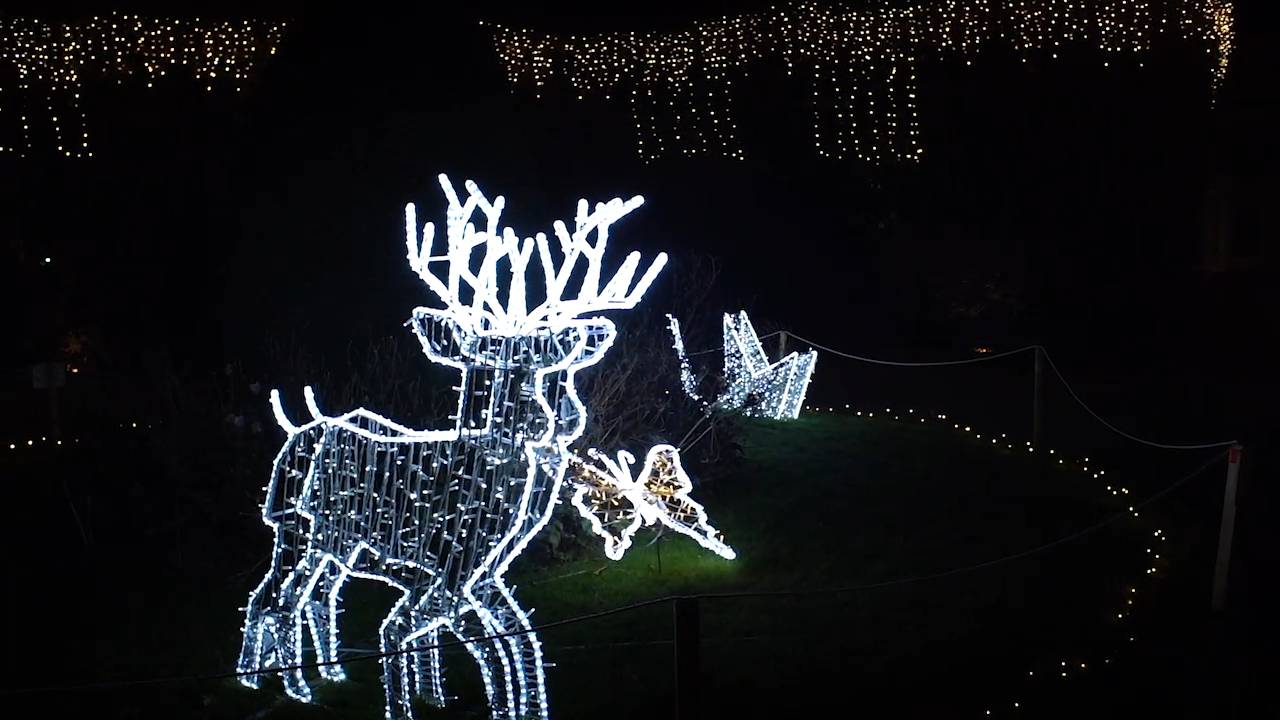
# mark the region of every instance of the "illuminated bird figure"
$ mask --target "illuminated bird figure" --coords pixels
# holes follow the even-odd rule
[[[642,197],[578,206],[574,230],[554,223],[555,248],[543,233],[521,239],[511,227],[499,228],[503,197],[489,201],[470,180],[462,202],[445,175],[439,181],[448,201],[444,254],[432,255],[433,224],[424,225],[420,244],[414,206],[405,207],[409,264],[445,307],[415,309],[409,323],[430,360],[460,370],[455,426],[446,430],[414,430],[363,408],[333,417],[321,413],[308,387],[305,398],[313,420],[297,427],[285,417],[277,391],[272,393],[273,410],[289,437],[276,458],[261,517],[275,535],[270,567],[248,599],[238,668],[245,684],[257,687],[262,669],[280,668],[287,694],[308,701],[312,693],[300,669],[305,641],[314,643],[318,660],[336,664],[338,645],[337,613],[343,584],[350,576],[381,581],[401,593],[380,627],[380,650],[394,654],[383,659],[387,718],[411,718],[410,700],[417,694],[439,705],[445,701],[440,653],[434,648],[443,632],[459,639],[479,666],[494,718],[545,718],[548,713],[541,644],[503,577],[508,567],[547,522],[562,490],[570,444],[583,432],[587,411],[574,389],[574,373],[601,360],[617,333],[611,320],[586,314],[635,306],[667,260],[661,253],[636,281],[640,253],[630,253],[612,279],[602,280],[601,271],[610,226],[642,203]],[[540,290],[531,300],[525,281],[531,264],[541,265],[531,283]],[[340,665],[321,666],[325,678],[342,679]]]
[[[570,482],[576,487],[570,501],[590,523],[593,531],[604,539],[606,556],[619,561],[631,545],[635,534],[641,526],[659,524],[693,539],[703,547],[727,559],[736,558],[736,552],[725,543],[720,533],[709,524],[706,509],[688,496],[693,485],[681,464],[678,450],[674,446],[662,444],[649,449],[638,477],[631,473],[636,458],[628,451],[618,451],[616,462],[593,448],[587,452],[594,464],[575,456],[570,459]]]
[[[801,409],[816,362],[816,350],[803,353],[793,352],[775,363],[769,362],[745,310],[734,315],[726,313],[723,317],[724,378],[727,389],[713,402],[706,402],[698,395],[696,379],[693,374],[684,348],[678,319],[668,315],[670,329],[674,339],[674,347],[681,366],[681,382],[686,394],[711,408],[740,411],[746,416],[776,419],[796,419]]]

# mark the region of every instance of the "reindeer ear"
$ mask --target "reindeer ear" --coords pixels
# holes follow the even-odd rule
[[[568,357],[572,356],[573,364],[577,366],[588,366],[598,361],[611,346],[617,334],[616,327],[613,322],[605,318],[599,317],[572,322],[556,333],[556,340]]]
[[[465,347],[475,337],[460,325],[451,310],[420,307],[415,309],[410,319],[407,323],[418,338],[425,352],[433,361],[449,365],[456,365],[459,359],[466,356]]]

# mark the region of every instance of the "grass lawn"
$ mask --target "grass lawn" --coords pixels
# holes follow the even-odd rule
[[[748,426],[742,473],[693,492],[740,557],[726,562],[683,537],[642,535],[622,562],[596,557],[539,567],[516,563],[509,577],[538,624],[675,594],[838,588],[934,574],[1023,551],[1086,527],[1123,507],[1080,463],[979,438],[936,418],[877,416],[808,415],[793,423],[754,422]],[[1123,644],[1142,615],[1121,617],[1154,581],[1144,546],[1151,533],[1145,518],[1112,526],[1040,554],[967,572],[849,592],[701,600],[702,699],[706,717],[842,717],[847,716],[944,717],[1073,715],[1094,675],[1123,673]],[[673,699],[672,607],[664,604],[543,632],[553,718],[670,718]],[[117,676],[168,674],[131,667],[127,656],[169,657],[178,674],[230,670],[238,643],[239,606],[260,569],[241,577],[176,579],[168,601],[151,596],[137,601],[145,609],[104,630],[117,644],[131,637],[112,666]],[[278,683],[253,692],[228,680],[131,694],[124,717],[150,715],[150,707],[162,701],[178,718],[379,718],[383,714],[378,662],[349,664],[346,684],[314,683],[318,701],[308,707],[282,698]],[[422,718],[485,717],[478,672],[463,651],[446,652],[446,687],[459,698],[446,710],[423,708]],[[391,600],[372,583],[355,583],[349,590],[343,645],[375,649],[376,622]],[[103,709],[123,698],[118,694],[101,699]]]

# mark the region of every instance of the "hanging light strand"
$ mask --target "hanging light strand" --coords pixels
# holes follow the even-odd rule
[[[734,116],[733,87],[764,63],[781,63],[787,72],[808,80],[815,150],[819,155],[834,158],[856,157],[870,163],[919,159],[924,150],[919,130],[916,65],[922,57],[961,58],[969,65],[979,51],[997,41],[1012,48],[1023,63],[1040,56],[1055,60],[1070,45],[1092,45],[1101,54],[1103,66],[1129,58],[1140,66],[1156,35],[1169,34],[1202,46],[1214,58],[1210,70],[1211,99],[1225,81],[1234,44],[1234,9],[1231,0],[938,0],[905,6],[885,0],[869,0],[850,10],[801,1],[762,12],[695,22],[687,28],[671,32],[620,32],[565,36],[491,24],[495,49],[512,86],[530,87],[540,98],[554,78],[566,82],[580,100],[589,95],[629,97],[639,154],[646,162],[662,156],[713,154],[739,159],[745,158]]]
[[[50,23],[37,18],[0,18],[0,68],[0,108],[0,153],[16,153],[25,157],[34,149],[33,124],[46,121],[54,150],[66,157],[92,157],[85,115],[81,107],[82,87],[91,76],[115,80],[117,86],[132,78],[144,78],[148,87],[169,74],[188,76],[211,93],[215,87],[231,87],[238,93],[264,57],[275,54],[287,23],[250,20],[218,21],[203,19],[149,18],[136,15],[115,13],[78,23]]]

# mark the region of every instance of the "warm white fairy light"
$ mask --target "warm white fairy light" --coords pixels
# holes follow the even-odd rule
[[[1225,79],[1234,45],[1234,9],[1231,0],[921,0],[913,4],[881,0],[868,0],[851,7],[798,2],[765,11],[700,21],[675,32],[618,32],[568,36],[492,24],[494,46],[511,84],[530,87],[539,98],[554,78],[580,99],[589,94],[628,100],[639,154],[646,162],[663,156],[711,154],[739,159],[744,157],[735,118],[734,85],[746,86],[751,73],[768,64],[808,81],[809,112],[813,113],[813,144],[817,154],[837,158],[854,157],[870,163],[919,160],[924,153],[918,118],[917,66],[926,57],[961,57],[968,64],[985,47],[997,42],[1013,48],[1023,62],[1034,56],[1055,59],[1071,45],[1088,44],[1097,48],[1106,67],[1114,60],[1137,58],[1150,49],[1154,36],[1167,32],[1204,45],[1213,56],[1210,85],[1215,92]]]
[[[1113,621],[1119,623],[1128,621],[1135,605],[1134,596],[1137,592],[1137,587],[1126,587],[1122,594],[1124,603],[1115,614]],[[1092,464],[1089,457],[1085,457],[1076,462],[1072,462],[1072,467],[1093,479],[1098,479],[1105,474],[1104,470],[1096,468],[1089,470]],[[1078,667],[1079,671],[1087,671],[1087,662],[1073,660],[1070,666],[1067,660],[1059,661],[1058,678],[1067,679],[1071,677],[1069,673]],[[1159,575],[1159,569],[1150,562],[1160,560],[1160,554],[1154,552],[1153,548],[1147,547],[1144,554],[1152,559],[1143,563],[1144,575]],[[972,426],[963,426],[957,423],[947,423],[947,414],[935,414],[934,419],[945,424],[950,424],[954,430],[971,434],[973,430]],[[1151,536],[1163,542],[1168,538],[1163,529],[1156,529]],[[1119,490],[1128,495],[1129,489],[1110,486],[1105,487],[1110,494],[1117,495]],[[1135,518],[1139,516],[1132,506],[1127,506],[1127,512]],[[865,414],[860,410],[853,410],[854,416],[861,417]],[[1036,677],[1035,670],[1028,670],[1027,677]],[[1110,664],[1111,657],[1104,657],[1103,664]],[[1014,701],[1013,708],[1021,708],[1020,702]],[[1135,636],[1126,636],[1129,642],[1135,642]],[[866,412],[865,417],[874,417],[874,412]],[[1058,464],[1065,464],[1064,459],[1059,457]],[[885,414],[891,414],[892,410],[885,408]],[[1007,433],[1000,433],[1001,438],[1007,437]],[[1048,454],[1057,454],[1051,448]],[[816,410],[807,406],[805,410]],[[1007,449],[1012,449],[1013,445],[1009,444]],[[987,709],[986,714],[991,715],[991,711]]]
[[[386,653],[433,642],[442,630],[458,638],[479,665],[493,717],[546,718],[548,712],[541,644],[503,577],[510,564],[545,525],[562,490],[570,444],[584,431],[587,410],[574,388],[574,373],[601,360],[617,334],[612,321],[584,313],[633,307],[667,258],[661,253],[632,287],[640,257],[633,252],[613,278],[602,283],[601,272],[610,226],[641,203],[641,198],[579,207],[574,232],[556,222],[557,251],[540,234],[522,239],[509,227],[498,226],[504,198],[489,201],[472,182],[463,201],[443,174],[439,179],[447,199],[444,255],[432,255],[433,226],[425,225],[420,243],[413,205],[406,208],[409,263],[445,308],[416,308],[410,323],[430,360],[461,371],[460,396],[452,430],[414,430],[362,408],[339,416],[325,416],[308,387],[304,396],[313,420],[297,426],[286,418],[277,391],[271,394],[273,414],[289,436],[277,457],[263,507],[263,520],[275,533],[271,566],[248,600],[239,672],[297,665],[308,640],[322,660],[338,660],[337,604],[347,578],[373,578],[402,594],[380,626],[380,648]],[[387,718],[411,717],[410,699],[421,694],[437,705],[445,702],[440,653],[424,649],[383,659]],[[284,690],[304,702],[312,693],[300,670],[283,672]],[[523,283],[535,255],[543,290],[536,304]],[[340,665],[321,670],[327,679],[343,679]],[[260,676],[248,673],[241,682],[256,687]],[[471,259],[476,248],[484,249],[478,267]],[[477,210],[484,222],[471,222]]]
[[[816,350],[803,353],[793,352],[776,363],[769,362],[745,310],[735,314],[723,315],[724,364],[723,375],[727,388],[711,406],[717,409],[741,411],[744,415],[782,420],[795,419],[800,412],[816,362]],[[701,402],[683,345],[678,320],[668,315],[676,353],[681,365],[681,382],[686,393],[692,398]]]
[[[570,500],[591,526],[593,531],[604,539],[606,557],[619,561],[632,544],[635,533],[643,526],[658,524],[691,538],[703,547],[727,559],[734,559],[737,553],[724,542],[723,536],[709,522],[705,508],[688,496],[693,484],[682,467],[678,449],[664,443],[649,450],[638,476],[633,476],[631,467],[636,458],[628,451],[618,451],[616,461],[594,448],[587,453],[594,463],[576,457],[570,460],[570,482],[576,487]]]
[[[668,327],[673,337],[673,349],[675,350],[680,367],[680,375],[681,385],[686,394],[692,399],[700,403],[704,402],[697,390],[697,381],[692,371],[685,349],[679,322],[673,315],[668,314]]]
[[[120,84],[127,78],[144,77],[148,88],[168,74],[188,76],[209,92],[216,86],[240,90],[264,58],[275,53],[287,23],[252,20],[229,21],[148,17],[116,13],[80,22],[56,23],[34,18],[0,18],[0,60],[13,70],[0,76],[13,78],[13,86],[0,85],[0,152],[31,153],[37,141],[34,126],[47,123],[48,143],[58,154],[67,157],[91,156],[87,123],[80,103],[86,82],[111,79]]]

